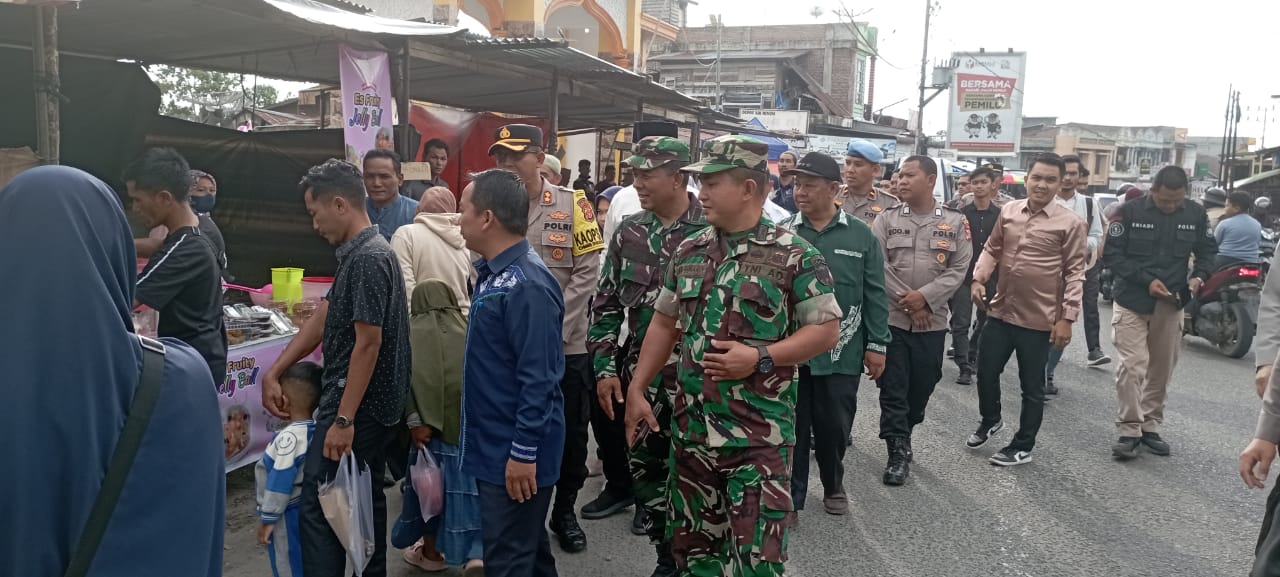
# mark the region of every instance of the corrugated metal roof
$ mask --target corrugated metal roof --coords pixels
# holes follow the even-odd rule
[[[723,60],[782,60],[796,58],[811,52],[807,50],[757,50],[755,51],[722,51],[719,57]],[[717,58],[717,54],[714,50],[709,52],[677,52],[653,55],[649,57],[649,61],[691,61],[696,60],[713,61]]]
[[[615,74],[643,78],[643,76],[571,47],[567,40],[535,37],[497,38],[474,36],[468,36],[463,43],[467,48],[490,52],[500,53],[505,61],[525,64],[543,70],[555,69],[580,74]]]
[[[68,54],[114,60],[129,59],[144,64],[167,64],[332,85],[339,84],[338,45],[345,43],[361,48],[399,52],[406,42],[415,50],[411,65],[411,97],[465,109],[544,116],[548,114],[552,72],[557,71],[563,92],[559,99],[562,128],[612,127],[630,124],[643,110],[654,116],[689,120],[699,115],[700,101],[658,85],[647,78],[572,48],[563,40],[540,38],[465,38],[463,29],[357,14],[311,0],[113,0],[82,3],[79,9],[60,11],[60,48]],[[28,48],[31,41],[29,12],[23,7],[0,4],[0,46]]]
[[[282,11],[312,23],[372,34],[385,34],[401,36],[427,36],[459,34],[461,29],[445,25],[393,19],[365,14],[359,14],[313,0],[261,0]]]

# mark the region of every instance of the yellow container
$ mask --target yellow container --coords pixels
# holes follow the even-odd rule
[[[302,300],[302,279],[304,275],[304,269],[298,268],[272,268],[272,299],[278,301],[285,301],[291,305]]]

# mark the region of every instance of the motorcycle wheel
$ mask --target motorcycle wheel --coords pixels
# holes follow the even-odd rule
[[[1225,308],[1223,322],[1225,339],[1216,344],[1221,353],[1231,358],[1242,358],[1250,349],[1255,331],[1255,327],[1243,303],[1236,302]]]

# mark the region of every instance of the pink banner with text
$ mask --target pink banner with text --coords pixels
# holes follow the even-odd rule
[[[385,52],[356,50],[343,44],[339,50],[340,65],[341,97],[346,109],[343,113],[345,156],[348,161],[360,167],[365,153],[375,148],[394,150],[393,109],[389,57]]]
[[[288,423],[267,412],[262,403],[262,380],[265,373],[276,361],[290,342],[292,337],[283,336],[268,340],[231,348],[228,352],[227,376],[218,391],[224,432],[226,466],[225,471],[229,472],[244,466],[256,464],[277,431],[283,428]],[[320,363],[321,356],[318,348],[304,360]]]

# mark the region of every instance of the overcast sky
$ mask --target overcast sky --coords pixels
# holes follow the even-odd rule
[[[1241,108],[1253,107],[1244,114],[1257,120],[1241,121],[1241,135],[1262,135],[1261,109],[1280,103],[1269,96],[1280,93],[1280,43],[1275,32],[1280,24],[1280,2],[1273,0],[1220,0],[1182,3],[1147,0],[1076,0],[1072,2],[1049,2],[1042,0],[936,0],[929,45],[930,71],[933,59],[947,59],[953,51],[1002,51],[1010,48],[1027,53],[1024,116],[1058,116],[1060,121],[1118,125],[1166,125],[1188,128],[1193,136],[1221,135],[1229,83],[1242,91]],[[905,118],[916,105],[926,0],[845,0],[844,4],[855,14],[879,29],[879,54],[874,98],[876,109],[907,97],[908,101],[890,108],[884,113]],[[706,26],[711,14],[722,14],[725,26],[835,22],[840,0],[699,0],[688,8],[688,25]],[[946,127],[946,107],[944,94],[927,106],[925,128],[930,134]],[[1280,144],[1280,123],[1272,113],[1268,124],[1268,142]],[[810,13],[816,5],[824,13],[816,19]]]

